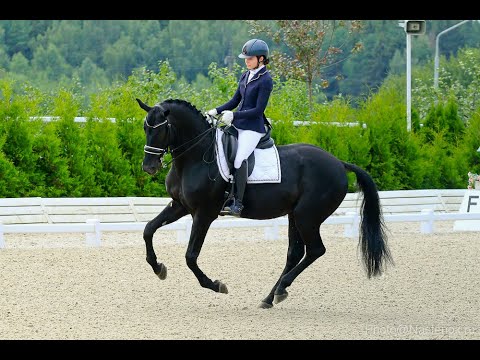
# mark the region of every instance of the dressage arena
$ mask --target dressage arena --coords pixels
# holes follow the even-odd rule
[[[420,234],[419,223],[387,223],[389,230],[389,244],[397,265],[388,269],[384,276],[368,280],[362,268],[357,248],[358,240],[343,237],[343,226],[323,224],[321,233],[327,249],[327,253],[304,271],[288,289],[289,298],[270,309],[259,309],[258,305],[275,283],[285,264],[287,245],[287,228],[282,226],[280,240],[264,240],[263,229],[210,229],[199,258],[200,268],[213,280],[221,280],[228,286],[229,294],[218,294],[201,287],[185,263],[186,244],[177,244],[175,232],[159,230],[153,239],[158,259],[168,267],[168,277],[163,281],[156,277],[145,259],[145,251],[141,232],[105,233],[101,247],[86,247],[84,234],[5,234],[5,249],[0,249],[0,281],[2,288],[0,299],[0,339],[366,339],[480,339],[480,237],[478,232],[453,232],[453,222],[437,222],[434,234]]]

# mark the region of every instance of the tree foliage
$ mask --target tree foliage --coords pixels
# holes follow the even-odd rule
[[[231,69],[236,65],[244,66],[242,59],[237,58],[241,48],[254,29],[246,20],[0,20],[0,77],[7,74],[21,82],[28,82],[46,91],[56,91],[60,87],[69,87],[71,82],[79,80],[88,94],[93,94],[119,81],[126,81],[133,71],[143,68],[156,72],[159,61],[169,61],[178,79],[197,88],[209,88],[208,68],[211,63]],[[372,91],[377,91],[389,73],[405,74],[405,32],[398,25],[398,20],[362,20],[362,31],[348,32],[348,20],[342,28],[342,21],[302,20],[268,20],[263,22],[275,29],[281,29],[276,23],[282,23],[283,29],[293,28],[277,43],[265,33],[257,35],[267,38],[271,51],[277,55],[271,66],[272,72],[281,70],[282,66],[291,65],[290,69],[282,72],[282,80],[289,76],[309,84],[304,72],[320,70],[318,74],[312,74],[310,91],[320,91],[330,100],[339,95],[349,97],[355,100],[365,98]],[[427,34],[412,38],[412,62],[413,70],[426,64],[432,69],[436,34],[460,21],[456,20],[427,20]],[[440,45],[441,60],[453,58],[463,47],[478,48],[480,44],[480,25],[473,21],[443,35]],[[335,23],[335,33],[322,32],[321,26],[328,25]],[[309,61],[311,52],[318,49],[318,65]],[[350,50],[355,48],[356,43],[362,44],[362,50],[351,56]],[[309,99],[311,105],[319,100],[313,94]],[[295,57],[296,50],[305,64],[297,61]],[[330,65],[324,66],[332,57],[336,57]],[[432,82],[433,71],[430,71],[428,82]]]
[[[310,109],[313,109],[313,83],[315,78],[320,78],[320,84],[325,88],[329,86],[329,81],[322,75],[326,68],[346,60],[347,58],[361,50],[362,46],[356,35],[362,30],[362,21],[358,20],[277,20],[270,21],[260,20],[246,20],[251,27],[250,34],[265,34],[276,43],[285,46],[289,52],[272,52],[272,58],[275,62],[274,68],[281,77],[304,80],[307,86]]]

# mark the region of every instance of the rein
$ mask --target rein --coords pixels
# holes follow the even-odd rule
[[[214,127],[211,127],[206,130],[200,134],[186,142],[175,148],[170,150],[170,152],[172,155],[172,159],[164,164],[164,167],[166,167],[175,160],[179,158],[197,145],[198,145],[203,138],[215,129]],[[192,144],[192,145],[182,152],[177,156],[173,157],[173,153],[177,151],[184,146],[194,141],[198,140]]]
[[[168,144],[166,148],[159,148],[146,145],[144,147],[144,152],[153,155],[162,156],[166,153],[170,153],[172,155],[172,159],[164,164],[163,162],[163,167],[165,168],[175,160],[179,158],[200,143],[201,140],[211,132],[212,132],[217,128],[214,126],[209,127],[209,128],[193,138],[173,149],[168,150]],[[166,120],[163,122],[154,126],[148,124],[148,123],[145,119],[145,122],[148,127],[155,128],[165,124],[169,127],[172,125]],[[178,151],[183,147],[188,145],[193,142],[193,144],[183,151],[177,156],[173,156],[174,152]]]

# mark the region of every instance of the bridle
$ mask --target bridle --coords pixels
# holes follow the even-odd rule
[[[144,152],[149,154],[156,155],[160,157],[161,157],[166,153],[168,152],[168,146],[164,149],[145,145],[144,148]],[[165,124],[169,127],[171,126],[167,119],[161,123],[151,126],[153,125],[148,124],[147,120],[147,116],[145,116],[145,118],[144,122],[146,126],[154,129],[159,127]]]
[[[183,155],[200,143],[201,140],[205,137],[211,132],[215,131],[216,127],[211,125],[209,128],[193,138],[173,149],[169,149],[169,144],[164,148],[160,148],[144,145],[144,152],[150,154],[155,155],[161,157],[167,153],[169,153],[172,155],[172,159],[166,163],[162,163],[164,168],[168,166],[169,164]],[[166,124],[170,129],[173,125],[168,122],[168,119],[158,124],[151,126],[147,121],[147,117],[146,115],[144,122],[146,126],[154,129]],[[191,144],[188,148],[184,150],[180,153],[174,157],[174,153],[179,151],[183,147],[188,145]]]

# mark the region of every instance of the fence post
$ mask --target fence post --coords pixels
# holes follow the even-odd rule
[[[185,228],[180,230],[177,230],[177,243],[184,243],[182,244],[188,243],[189,238],[191,233],[192,224],[193,222],[191,218],[188,217],[184,219]]]
[[[0,222],[0,248],[4,248],[5,247],[4,236],[4,227],[2,222]]]
[[[264,232],[264,236],[266,240],[278,240],[279,238],[279,218],[274,218],[276,219],[272,219],[272,226],[269,226],[265,227]]]
[[[346,213],[347,216],[351,216],[354,218],[353,219],[352,223],[345,224],[344,229],[344,236],[347,237],[351,238],[358,237],[359,235],[359,220],[360,220],[358,215],[356,212],[348,211]]]
[[[421,233],[432,233],[434,229],[434,210],[432,209],[425,209],[421,210],[421,215],[429,215],[429,219],[425,221],[421,221],[421,230],[420,228]]]
[[[100,220],[96,219],[87,219],[86,222],[88,224],[93,224],[94,226],[94,232],[92,233],[87,232],[86,235],[86,245],[89,246],[100,246],[101,244],[101,234],[102,236],[100,229]]]

